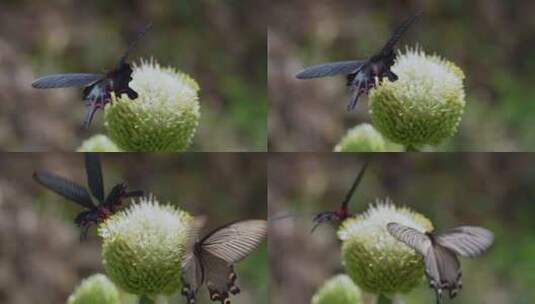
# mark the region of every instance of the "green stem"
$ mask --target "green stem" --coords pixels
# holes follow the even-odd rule
[[[391,304],[394,302],[391,299],[381,294],[380,296],[379,294],[379,298],[377,303],[380,304]]]
[[[416,147],[412,145],[408,145],[408,147],[407,145],[405,149],[406,151],[407,152],[420,152],[420,150],[416,148]]]
[[[154,304],[154,301],[152,299],[145,295],[141,295],[143,296],[140,296],[139,300],[139,304]]]

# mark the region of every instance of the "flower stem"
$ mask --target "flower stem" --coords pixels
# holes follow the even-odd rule
[[[140,296],[139,300],[139,304],[154,304],[154,301],[152,299],[145,295],[141,295],[143,296]]]
[[[391,299],[381,294],[378,299],[377,304],[391,304],[394,302]]]
[[[405,152],[420,152],[420,150],[416,148],[416,147],[412,145],[408,145],[405,150],[407,151]]]

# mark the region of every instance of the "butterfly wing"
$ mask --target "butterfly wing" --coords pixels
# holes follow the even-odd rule
[[[199,257],[195,255],[195,252],[194,248],[197,241],[199,240],[200,232],[205,223],[206,219],[205,217],[195,217],[188,228],[186,235],[186,252],[181,266],[183,287],[182,291],[182,295],[186,297],[188,303],[195,304],[195,297],[198,289],[202,284],[204,280],[204,271]]]
[[[436,236],[436,242],[442,246],[447,248],[459,255],[466,257],[477,257],[484,253],[493,243],[494,237],[492,232],[484,228],[472,226],[462,226],[453,229],[443,234]]]
[[[33,176],[36,181],[54,192],[72,201],[77,203],[82,206],[89,209],[94,209],[96,208],[92,201],[90,196],[86,189],[79,185],[75,183],[53,174],[46,172],[35,172]]]
[[[149,23],[137,36],[130,44],[127,49],[123,55],[120,59],[118,66],[118,68],[119,68],[125,64],[131,50],[136,46],[138,42],[152,27],[152,23]]]
[[[201,257],[200,257],[206,278],[206,285],[209,291],[211,300],[223,303],[229,303],[228,299],[230,295],[239,293],[239,288],[234,284],[237,277],[233,269],[233,265],[243,259],[259,246],[266,236],[267,230],[267,222],[264,220],[246,220],[232,223],[216,229],[205,237],[199,244],[201,251]]]
[[[350,189],[347,193],[342,203],[342,208],[347,208],[348,204],[351,199],[353,195],[353,194],[360,183],[370,161],[366,161],[353,182]]]
[[[102,173],[100,158],[98,154],[94,153],[84,153],[86,170],[87,178],[90,190],[94,197],[98,199],[100,203],[104,203],[104,189]]]
[[[296,78],[301,79],[306,79],[324,77],[339,75],[348,75],[357,72],[368,60],[355,60],[353,61],[345,61],[328,63],[312,66],[305,69],[296,75]]]
[[[413,249],[418,253],[423,256],[427,254],[432,245],[430,238],[426,234],[419,231],[413,228],[403,225],[396,223],[388,223],[387,228],[388,232],[396,239],[404,243],[408,246]]]
[[[430,280],[431,279],[435,280],[430,282],[440,295],[442,289],[448,290],[450,298],[452,298],[456,296],[461,285],[461,272],[460,263],[455,253],[448,249],[437,244],[433,248],[434,258],[434,262],[438,271],[438,277],[435,272],[431,278],[429,271],[429,266],[432,262],[430,261],[431,255],[429,255],[429,261],[426,256],[426,274]]]
[[[82,87],[87,86],[103,78],[103,75],[99,74],[75,73],[70,73],[66,74],[60,74],[45,76],[40,78],[36,80],[32,83],[32,87],[39,89],[64,88],[69,87]]]
[[[247,220],[229,224],[214,230],[214,231],[206,236],[201,242],[202,250],[222,259],[231,264],[237,263],[250,254],[255,249],[256,249],[266,236],[267,230],[267,222],[264,220]]]
[[[392,50],[402,36],[414,22],[418,19],[419,15],[420,14],[416,14],[409,18],[400,26],[395,31],[382,49],[380,54],[386,55],[392,52]]]

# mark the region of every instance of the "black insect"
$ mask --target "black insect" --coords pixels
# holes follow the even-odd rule
[[[320,224],[327,222],[341,222],[351,216],[349,212],[348,205],[356,189],[360,182],[369,163],[370,162],[366,162],[361,169],[359,173],[355,179],[350,189],[347,193],[343,201],[341,202],[340,207],[333,211],[322,212],[316,215],[313,219],[314,225],[311,231],[313,232]]]
[[[412,228],[396,223],[389,223],[386,228],[392,236],[413,249],[424,258],[425,271],[430,287],[435,290],[437,303],[442,303],[442,290],[448,290],[450,299],[454,298],[462,287],[461,276],[461,267],[457,255],[465,257],[476,257],[481,255],[491,246],[494,238],[492,232],[484,228],[471,226],[463,226],[455,228],[442,234],[437,234],[429,232],[424,233]]]
[[[94,204],[92,199],[86,188],[59,176],[46,172],[35,172],[33,176],[37,182],[60,195],[78,204],[87,209],[77,215],[74,222],[81,228],[81,239],[85,239],[87,235],[87,231],[92,225],[100,223],[118,210],[123,204],[123,200],[127,198],[143,196],[143,191],[126,191],[128,186],[124,183],[116,184],[105,198],[104,193],[104,189],[102,173],[99,154],[85,153],[85,164],[89,188],[92,194],[98,200],[98,205]]]
[[[418,17],[418,14],[407,20],[396,30],[380,52],[368,59],[364,60],[359,60],[335,62],[317,65],[305,69],[295,76],[299,79],[306,79],[340,75],[345,75],[347,79],[347,86],[351,94],[351,98],[346,109],[349,111],[355,108],[359,99],[362,94],[368,94],[370,89],[376,88],[377,84],[376,80],[376,76],[380,84],[385,76],[392,82],[398,80],[398,76],[390,70],[396,58],[394,47],[403,34]]]
[[[237,276],[232,266],[249,255],[265,239],[267,231],[267,222],[263,220],[248,220],[231,223],[214,230],[199,240],[200,231],[204,224],[204,218],[196,218],[188,233],[189,246],[182,267],[182,277],[183,285],[182,294],[189,304],[195,303],[196,293],[203,283],[207,286],[211,301],[218,301],[223,304],[230,304],[230,295],[237,295],[241,291],[236,284]]]
[[[103,109],[105,105],[111,101],[111,95],[112,91],[117,97],[126,94],[132,100],[138,98],[138,93],[133,90],[129,85],[133,71],[131,65],[126,61],[130,52],[145,33],[152,27],[150,23],[130,45],[115,68],[104,74],[71,73],[51,75],[42,77],[36,80],[32,84],[33,87],[39,89],[63,88],[70,87],[84,87],[82,98],[87,108],[86,116],[84,122],[84,126],[88,128],[97,110]]]

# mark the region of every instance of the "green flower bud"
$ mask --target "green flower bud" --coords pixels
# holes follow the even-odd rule
[[[68,304],[120,304],[120,295],[118,290],[114,284],[103,274],[95,274],[84,280],[82,282],[69,297],[67,301]]]
[[[413,250],[395,239],[387,232],[386,225],[391,222],[396,222],[423,231],[432,231],[432,223],[422,215],[414,212],[407,208],[397,208],[388,201],[384,203],[379,203],[371,207],[364,213],[344,221],[338,231],[338,236],[342,241],[342,260],[347,273],[360,288],[367,292],[391,296],[395,294],[408,292],[420,283],[424,274],[424,266],[422,257]]]
[[[77,151],[80,152],[122,152],[106,135],[98,134],[100,135],[95,135],[88,139],[84,141]]]
[[[406,48],[406,54],[399,54],[398,59],[392,69],[400,78],[393,83],[385,79],[382,85],[371,91],[370,98],[370,113],[374,127],[390,140],[403,145],[409,149],[415,149],[425,145],[436,145],[446,138],[453,136],[457,131],[465,105],[465,94],[463,85],[464,75],[461,69],[454,64],[439,57],[427,55],[422,50]]]
[[[382,152],[386,151],[386,145],[385,141],[383,137],[374,127],[367,123],[363,123],[349,130],[339,143],[335,147],[334,152]]]
[[[153,61],[141,61],[141,65],[134,65],[133,78],[130,85],[139,95],[138,99],[132,100],[125,96],[118,98],[114,96],[112,102],[105,107],[105,125],[112,140],[122,149],[126,151],[183,151],[190,145],[200,119],[200,108],[198,100],[199,85],[187,75],[172,68],[163,68],[157,63]]]
[[[143,198],[137,203],[126,209],[115,214],[99,226],[98,233],[103,239],[102,253],[104,269],[111,280],[118,286],[129,293],[154,297],[158,295],[169,295],[177,291],[181,286],[181,263],[184,257],[186,248],[188,227],[192,219],[187,213],[172,206],[161,206],[153,197]]]
[[[348,276],[344,274],[340,274],[332,278],[325,282],[321,288],[315,294],[312,299],[312,304],[361,304],[362,302],[360,289],[356,286],[354,282]]]

